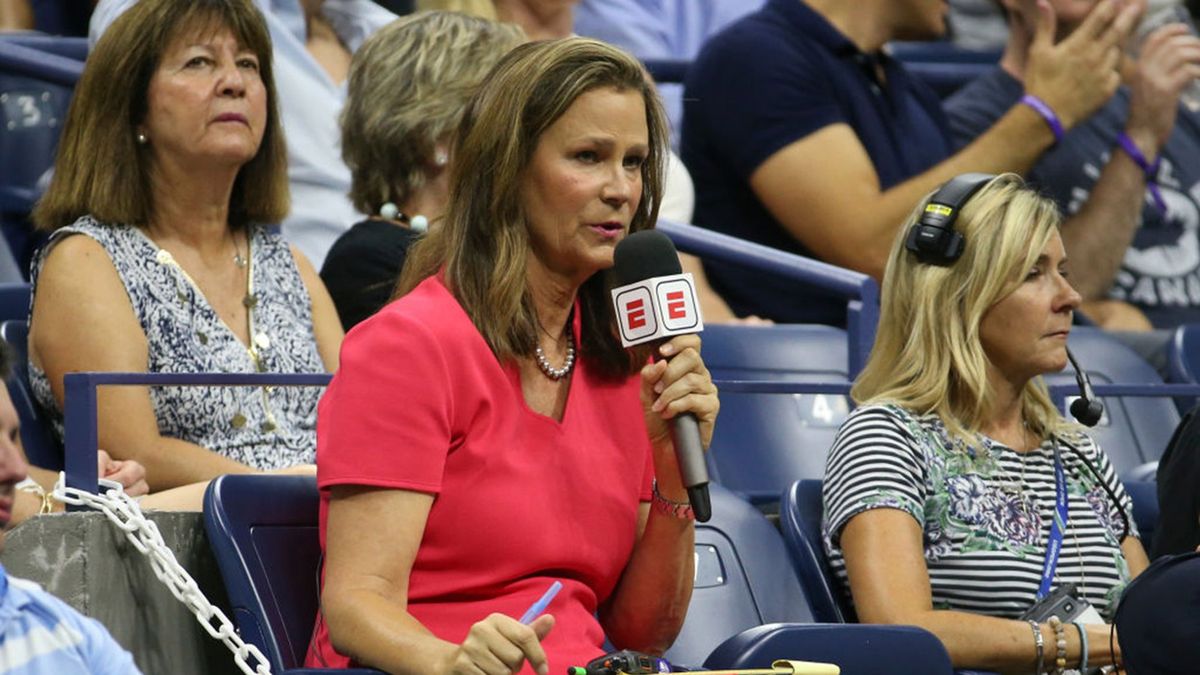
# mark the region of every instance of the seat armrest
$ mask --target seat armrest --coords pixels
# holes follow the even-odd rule
[[[715,649],[703,665],[710,669],[733,669],[768,668],[775,659],[787,659],[832,663],[838,665],[843,672],[858,675],[950,675],[953,671],[949,656],[941,642],[930,632],[911,626],[888,626],[857,624],[808,624],[776,623],[752,628],[730,638]]]

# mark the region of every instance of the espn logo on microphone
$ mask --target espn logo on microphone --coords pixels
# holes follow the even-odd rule
[[[687,273],[651,278],[613,289],[612,294],[623,346],[628,347],[665,337],[700,332],[703,327],[692,275]]]

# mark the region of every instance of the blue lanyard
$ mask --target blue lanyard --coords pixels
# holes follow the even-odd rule
[[[1069,517],[1067,498],[1067,488],[1065,474],[1062,464],[1060,450],[1057,439],[1053,439],[1053,444],[1055,471],[1055,511],[1047,545],[1047,549],[1037,600],[1041,600],[1049,594],[1053,582],[1063,543],[1063,534]]]

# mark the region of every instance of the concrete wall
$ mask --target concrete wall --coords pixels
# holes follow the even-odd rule
[[[224,645],[208,636],[191,613],[157,578],[147,558],[128,542],[123,533],[98,512],[38,516],[23,523],[8,534],[0,559],[10,575],[34,581],[83,613],[104,623],[117,641],[131,652],[145,675],[232,675],[240,673]],[[211,555],[200,513],[150,513],[149,518],[157,524],[167,546],[172,549],[181,565],[194,577],[206,597],[229,615],[225,592],[216,563]]]

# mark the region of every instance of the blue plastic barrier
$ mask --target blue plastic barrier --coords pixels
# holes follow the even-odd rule
[[[65,374],[64,379],[65,398],[64,413],[64,443],[66,486],[96,493],[98,484],[96,457],[98,442],[97,389],[103,386],[326,386],[331,378],[331,374],[215,373],[181,374],[166,373],[81,372]]]
[[[879,288],[871,277],[851,270],[690,225],[659,220],[657,228],[668,235],[680,251],[704,258],[754,270],[809,285],[816,291],[831,296],[847,299],[848,369],[850,378],[855,377],[862,368],[873,345],[879,312]]]

